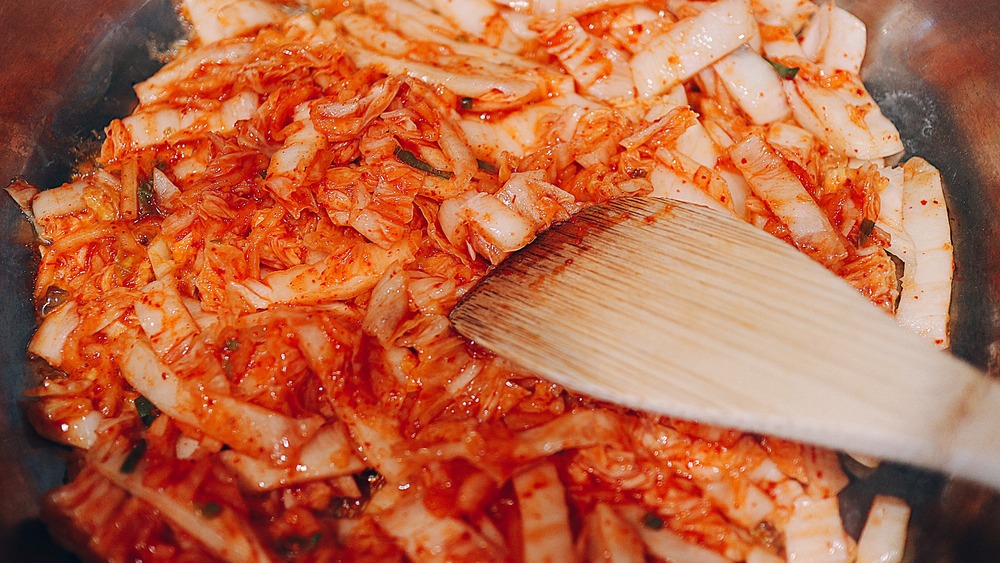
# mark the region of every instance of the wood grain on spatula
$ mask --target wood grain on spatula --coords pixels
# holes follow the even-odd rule
[[[656,198],[626,198],[590,208],[550,230],[495,268],[455,308],[450,317],[457,330],[474,341],[569,389],[638,409],[780,436],[943,470],[1000,488],[1000,386],[977,370],[902,329],[848,285],[791,246],[731,216],[691,204]]]

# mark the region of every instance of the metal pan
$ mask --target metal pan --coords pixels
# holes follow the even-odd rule
[[[910,0],[881,2],[842,0],[838,2],[868,23],[869,55],[862,76],[887,115],[900,127],[908,153],[925,157],[941,169],[946,182],[956,250],[956,273],[952,324],[955,353],[1000,376],[998,356],[1000,332],[1000,46],[1000,0]],[[0,155],[0,183],[20,176],[43,188],[63,183],[80,153],[97,146],[99,130],[113,117],[127,115],[135,102],[130,86],[154,72],[161,63],[157,55],[185,33],[170,0],[39,0],[0,3],[0,129],[4,143]],[[39,498],[64,480],[66,450],[38,438],[24,418],[21,395],[33,382],[24,351],[35,325],[31,293],[34,259],[31,230],[8,197],[0,198],[0,561],[73,561],[74,557],[59,549],[38,519]],[[907,560],[935,562],[1000,560],[1000,498],[988,491],[934,474],[887,464],[873,474],[858,477],[842,495],[842,510],[849,532],[859,531],[872,495],[879,492],[904,496],[915,508]]]

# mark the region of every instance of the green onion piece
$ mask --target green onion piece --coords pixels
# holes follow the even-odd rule
[[[320,532],[316,532],[309,537],[306,544],[305,549],[310,550],[316,547],[319,543],[322,538],[322,534]]]
[[[266,169],[260,171],[260,176],[262,179],[266,179],[268,174]]]
[[[158,416],[158,412],[155,406],[145,397],[140,395],[133,401],[137,412],[141,420],[145,426],[149,427]]]
[[[473,107],[474,99],[470,97],[461,97],[460,103],[461,109],[466,110],[471,110]]]
[[[133,473],[142,457],[147,449],[147,445],[145,439],[140,439],[136,444],[132,450],[127,456],[120,467],[120,473],[129,474]]]
[[[861,222],[859,230],[859,238],[858,247],[863,246],[872,233],[875,226],[875,222],[865,217]]]
[[[658,530],[663,528],[664,522],[662,518],[656,514],[652,512],[648,512],[643,516],[642,523],[647,528]]]
[[[782,79],[792,79],[796,76],[800,69],[797,67],[789,67],[777,62],[764,58],[776,71]]]
[[[323,536],[319,531],[306,538],[295,536],[289,536],[282,539],[278,542],[277,551],[283,555],[290,556],[310,551],[317,547]]]
[[[452,177],[452,172],[436,169],[428,163],[421,160],[414,155],[415,154],[398,146],[394,151],[394,155],[403,163],[411,167],[448,180]]]
[[[480,170],[486,173],[491,174],[496,174],[498,171],[498,167],[495,165],[486,161],[477,158],[477,165]]]
[[[229,338],[224,345],[224,349],[231,352],[236,351],[240,349],[240,341],[236,338]]]
[[[222,511],[222,507],[216,502],[210,502],[197,505],[197,512],[203,517],[207,519],[211,519],[220,515]]]
[[[147,179],[139,184],[137,190],[138,206],[139,216],[144,217],[156,213],[156,196],[153,187],[153,183],[152,179]]]

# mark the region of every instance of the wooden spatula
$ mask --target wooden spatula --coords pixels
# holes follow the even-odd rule
[[[458,331],[476,342],[569,389],[634,408],[798,440],[942,470],[1000,488],[1000,386],[975,369],[898,326],[891,317],[866,301],[856,290],[789,245],[733,217],[695,205],[654,198],[629,198],[590,208],[550,230],[495,268],[454,309],[450,318]]]

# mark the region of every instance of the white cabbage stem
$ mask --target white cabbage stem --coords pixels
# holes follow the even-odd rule
[[[858,541],[856,563],[899,563],[903,557],[910,512],[910,507],[901,499],[885,495],[875,495],[865,524]]]
[[[790,115],[791,111],[781,88],[781,79],[770,64],[759,55],[748,47],[744,46],[718,61],[713,67],[729,93],[755,124],[763,124],[780,120]]]
[[[285,14],[276,4],[263,0],[184,0],[183,7],[198,37],[205,43],[213,43],[220,40],[240,35],[266,25],[277,23],[285,18]]]
[[[835,265],[847,256],[846,247],[823,212],[781,158],[755,133],[729,149],[732,161],[746,179],[755,195],[767,203],[771,210],[787,227],[797,246],[828,266]]]
[[[521,534],[523,541],[523,561],[557,561],[573,550],[572,532],[570,528],[569,515],[565,500],[565,492],[556,468],[548,463],[543,463],[517,475],[512,479],[521,515]]]
[[[954,263],[947,209],[940,173],[922,158],[912,158],[903,165],[905,175],[902,205],[902,227],[912,243],[912,256],[906,260],[899,304],[896,315],[897,322],[923,336],[940,348],[946,348],[949,344],[947,327],[948,323]]]
[[[640,95],[648,97],[665,92],[694,75],[738,48],[754,34],[754,22],[747,0],[720,0],[703,10],[699,15],[682,20],[651,40],[647,46],[633,57],[631,64],[633,79]]]
[[[855,74],[859,73],[865,54],[867,38],[865,25],[860,19],[839,7],[832,1],[821,7],[802,33],[801,44],[804,52],[811,60],[828,68],[847,71]]]

